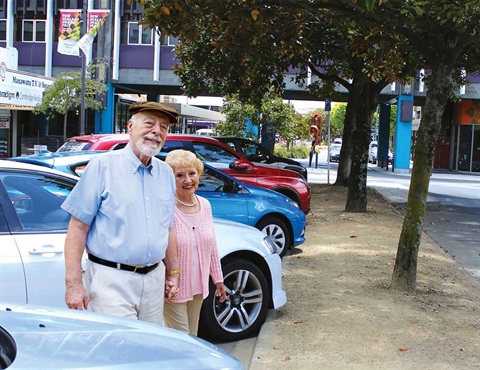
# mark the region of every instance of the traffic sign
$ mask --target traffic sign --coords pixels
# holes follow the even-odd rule
[[[325,111],[329,112],[330,110],[331,112],[331,99],[327,98],[326,100],[325,98]]]

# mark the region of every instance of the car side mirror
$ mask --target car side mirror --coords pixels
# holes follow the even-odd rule
[[[248,171],[252,169],[252,168],[248,162],[240,161],[242,160],[238,160],[233,162],[229,164],[230,169],[235,170],[244,171]]]

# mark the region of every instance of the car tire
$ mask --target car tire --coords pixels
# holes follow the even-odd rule
[[[278,253],[282,258],[290,248],[292,244],[289,230],[284,222],[280,219],[276,217],[268,217],[261,220],[257,223],[256,228],[268,235],[277,246]]]
[[[227,290],[227,300],[221,304],[215,294],[216,287],[210,278],[209,296],[205,299],[201,310],[199,326],[199,336],[208,340],[226,342],[236,341],[257,335],[266,318],[271,293],[264,273],[251,261],[236,258],[221,263],[224,276],[224,283]]]

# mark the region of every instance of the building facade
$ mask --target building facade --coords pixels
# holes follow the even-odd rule
[[[141,99],[161,101],[161,96],[182,95],[181,84],[173,72],[173,68],[176,62],[173,51],[178,40],[171,37],[158,35],[155,31],[138,24],[143,15],[144,7],[134,0],[129,4],[127,0],[0,0],[0,46],[8,50],[15,49],[19,55],[16,65],[3,67],[14,73],[18,71],[47,79],[53,78],[62,72],[81,70],[85,64],[102,62],[109,67],[97,77],[105,81],[109,89],[104,99],[105,110],[100,113],[86,110],[84,120],[84,133],[109,133],[123,131],[128,120],[128,106],[134,101]],[[446,111],[435,154],[434,167],[454,170],[479,172],[480,163],[480,77],[468,77],[469,81],[461,95],[462,101],[451,105]],[[0,98],[0,156],[28,154],[34,144],[46,145],[50,151],[61,145],[63,117],[47,121],[42,115],[33,115],[31,106],[6,104]],[[93,46],[82,63],[82,57],[58,53],[58,42],[60,34],[61,11],[78,9],[84,15],[90,10],[106,9],[109,14],[94,41]],[[211,127],[224,118],[218,111],[202,112],[177,103],[177,108],[183,111],[174,132],[192,132],[199,128]],[[285,99],[307,99],[305,86],[296,84],[291,77],[296,73],[293,69],[285,78],[286,88]],[[74,110],[67,113],[67,137],[79,134],[81,112]],[[419,77],[412,87],[416,107],[420,105],[425,96],[425,90]],[[382,92],[386,101],[402,93],[400,85],[393,84]]]

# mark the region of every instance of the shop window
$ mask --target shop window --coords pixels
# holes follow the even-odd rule
[[[459,125],[458,151],[458,171],[470,171],[471,160],[472,148],[472,125]]]
[[[25,42],[45,42],[45,38],[46,20],[23,20],[23,24],[22,41]]]
[[[480,125],[474,125],[472,126],[473,130],[473,141],[472,160],[472,171],[475,172],[480,172]]]
[[[5,42],[6,40],[6,33],[7,21],[5,20],[0,20],[0,42]]]
[[[160,40],[161,40],[161,45],[163,45],[174,46],[178,44],[178,38],[172,37],[174,36],[169,36],[163,35]]]
[[[146,26],[140,25],[136,22],[128,22],[128,45],[152,45],[152,40],[153,40],[152,36],[153,30]]]

